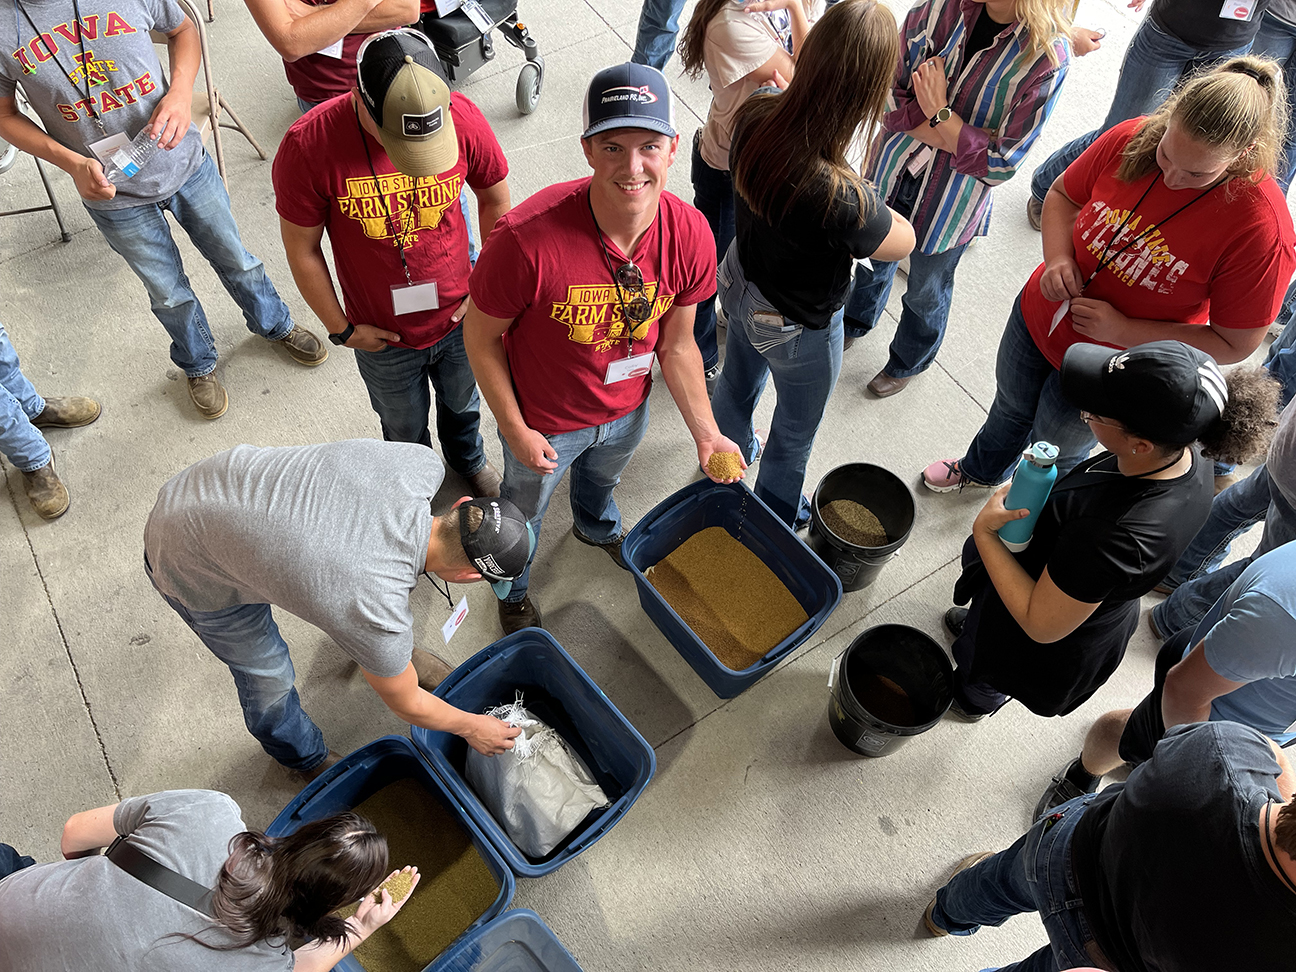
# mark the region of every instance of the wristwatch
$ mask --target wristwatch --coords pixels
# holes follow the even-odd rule
[[[946,121],[952,116],[952,109],[947,105],[938,110],[934,116],[929,121],[930,127],[934,128]]]
[[[353,333],[355,329],[354,325],[349,322],[343,331],[335,333],[331,333],[327,336],[331,342],[338,346],[343,346]]]

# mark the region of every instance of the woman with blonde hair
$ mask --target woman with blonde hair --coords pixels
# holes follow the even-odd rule
[[[735,189],[735,238],[718,270],[719,296],[727,324],[726,359],[713,399],[713,413],[723,434],[738,443],[749,463],[765,448],[754,492],[788,523],[799,526],[809,519],[809,505],[801,493],[808,457],[841,366],[842,308],[848,291],[853,260],[872,255],[884,260],[899,260],[913,247],[913,228],[883,205],[873,188],[850,167],[845,154],[858,128],[879,122],[897,54],[896,23],[889,10],[873,0],[841,0],[810,30],[798,59],[798,68],[785,91],[756,92],[738,114],[728,157]],[[767,441],[753,430],[752,413],[771,374],[779,395]]]
[[[733,185],[729,169],[729,149],[736,117],[748,97],[763,85],[772,84],[775,78],[792,79],[796,59],[807,33],[814,0],[763,0],[746,4],[741,0],[699,0],[678,49],[685,72],[695,79],[705,71],[713,95],[705,126],[694,134],[691,171],[695,207],[706,216],[716,241],[717,264],[723,258],[734,237]],[[701,352],[709,386],[713,386],[719,367],[714,298],[698,303],[694,325],[695,338]]]
[[[1287,123],[1286,95],[1280,72],[1273,61],[1247,56],[1231,59],[1188,82],[1152,116],[1124,121],[1106,132],[1053,183],[1046,198],[1042,220],[1044,259],[1018,296],[999,346],[996,365],[996,394],[986,421],[961,459],[935,461],[924,470],[925,485],[938,492],[1003,482],[1028,442],[1045,440],[1059,447],[1059,476],[1086,457],[1096,440],[1077,409],[1062,399],[1057,372],[1067,348],[1081,342],[1120,349],[1164,338],[1178,340],[1205,351],[1222,365],[1243,361],[1259,346],[1296,267],[1296,234],[1282,194],[1273,178]]]
[[[970,241],[988,233],[994,188],[1014,177],[1049,117],[1067,73],[1070,0],[922,0],[906,15],[891,94],[894,109],[884,116],[884,129],[875,140],[864,172],[891,207],[911,220],[919,240],[910,261],[901,317],[885,366],[867,385],[878,398],[896,394],[934,362],[946,331],[957,265]],[[845,314],[847,344],[876,327],[891,290],[897,264],[874,261],[872,270],[860,266]]]

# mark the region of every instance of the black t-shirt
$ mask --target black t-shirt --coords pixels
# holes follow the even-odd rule
[[[1178,38],[1186,44],[1203,50],[1224,51],[1249,45],[1257,33],[1262,16],[1269,4],[1269,0],[1257,0],[1247,5],[1251,12],[1249,20],[1243,21],[1220,17],[1223,0],[1155,0],[1149,15],[1156,26]]]
[[[1275,782],[1280,770],[1265,736],[1256,730],[1229,722],[1208,722],[1174,727],[1157,746],[1152,759],[1133,770],[1125,783],[1108,787],[1087,807],[1072,836],[1072,866],[1086,919],[1107,959],[1122,972],[1274,972],[1296,969],[1296,898],[1265,860],[1260,822],[1265,802],[1280,798]]]
[[[973,602],[964,634],[975,638],[975,653],[969,677],[1014,698],[1039,715],[1066,714],[1087,700],[1114,672],[1137,625],[1139,599],[1168,573],[1209,514],[1213,491],[1213,466],[1194,451],[1192,469],[1170,481],[1122,476],[1112,453],[1106,452],[1085,461],[1056,483],[1036,526],[1029,548],[1014,556],[1031,577],[1038,580],[1047,566],[1052,581],[1063,593],[1079,601],[1100,605],[1074,632],[1051,644],[1038,644],[1023,631],[997,595],[970,537],[964,549],[964,572],[955,591],[955,603]]]
[[[868,215],[859,225],[860,199],[848,185],[836,199],[829,199],[829,186],[826,177],[821,188],[803,193],[786,217],[775,226],[755,215],[740,194],[735,190],[736,243],[744,274],[789,321],[813,329],[827,328],[833,315],[844,305],[850,286],[853,260],[871,256],[891,230],[890,213],[871,187],[866,186]],[[746,136],[749,126],[740,121],[734,132],[730,150],[730,168],[748,149]]]
[[[976,53],[989,47],[993,42],[996,36],[1009,25],[996,22],[990,16],[988,10],[983,7],[964,46],[962,63],[965,68]]]

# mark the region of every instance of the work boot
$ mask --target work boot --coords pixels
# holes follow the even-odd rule
[[[911,380],[911,377],[896,377],[889,375],[883,370],[876,374],[867,385],[868,391],[878,398],[884,398],[893,396],[903,390]]]
[[[1028,222],[1032,229],[1040,232],[1042,228],[1042,211],[1043,203],[1032,195],[1028,197],[1026,209]]]
[[[1084,768],[1081,758],[1077,757],[1056,773],[1037,803],[1032,818],[1032,823],[1037,822],[1042,816],[1069,801],[1084,794],[1096,792],[1102,778],[1089,773]],[[1083,780],[1083,786],[1076,782],[1077,775]]]
[[[294,325],[292,329],[285,337],[274,342],[285,349],[295,361],[309,367],[317,366],[326,360],[329,353],[327,348],[314,333],[298,325]]]
[[[338,753],[330,748],[325,758],[321,763],[309,770],[298,770],[297,772],[309,783],[314,781],[342,759],[342,755]]]
[[[970,612],[969,608],[955,606],[948,609],[943,616],[943,622],[946,629],[956,638],[961,637],[965,627]]]
[[[611,541],[600,543],[586,537],[573,525],[572,532],[578,541],[605,551],[622,570],[629,570],[622,556],[621,549],[625,534],[623,533]]]
[[[958,874],[993,856],[993,852],[986,851],[970,855],[958,862],[950,875],[951,880]],[[937,902],[934,895],[924,912],[923,922],[928,932],[935,937],[948,937],[949,932],[935,924],[931,917]]]
[[[35,470],[23,473],[26,494],[34,510],[42,519],[53,520],[64,514],[70,506],[70,494],[55,472],[52,455],[50,462]]]
[[[497,468],[488,461],[479,471],[468,478],[468,482],[474,498],[484,498],[499,497],[502,477]]]
[[[411,662],[414,666],[417,674],[419,687],[430,693],[452,672],[451,666],[434,653],[416,648],[412,653]]]
[[[228,394],[213,371],[206,375],[188,378],[188,385],[191,399],[201,415],[210,420],[218,418],[227,412],[228,405]]]
[[[30,421],[36,428],[72,428],[85,426],[95,421],[101,413],[101,405],[96,401],[87,397],[76,396],[65,398],[45,398],[45,406],[41,413]]]
[[[542,627],[542,619],[540,613],[527,596],[522,601],[514,603],[503,601],[498,602],[499,619],[505,634],[510,634],[528,627]]]

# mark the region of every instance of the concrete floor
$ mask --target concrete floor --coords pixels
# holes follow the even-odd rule
[[[954,862],[970,851],[1003,847],[1019,836],[1049,775],[1075,752],[1093,716],[1140,699],[1150,685],[1155,646],[1141,628],[1120,671],[1090,703],[1067,719],[1040,719],[1015,704],[979,726],[945,722],[886,759],[857,759],[833,738],[826,724],[827,672],[835,656],[866,626],[902,620],[946,641],[939,622],[957,575],[957,553],[985,493],[939,496],[918,488],[918,522],[910,542],[871,589],[846,596],[816,637],[762,683],[721,704],[642,614],[630,576],[572,538],[564,486],[547,519],[532,586],[551,630],[657,750],[658,774],[638,805],[596,848],[547,878],[520,883],[515,904],[536,909],[588,970],[980,969],[1022,958],[1046,940],[1029,915],[965,940],[931,940],[918,930],[922,908]],[[0,618],[11,634],[0,658],[0,837],[45,861],[56,857],[59,826],[74,811],[165,788],[208,787],[232,793],[252,826],[264,826],[300,787],[245,733],[229,675],[150,588],[140,567],[142,529],[159,485],[186,465],[237,443],[294,444],[379,434],[350,353],[338,350],[322,368],[306,371],[249,333],[213,274],[179,231],[175,235],[215,333],[232,406],[217,423],[198,419],[139,284],[90,223],[68,178],[57,172],[53,182],[74,236],[60,244],[49,213],[0,220],[0,312],[31,378],[46,395],[89,393],[104,402],[103,416],[93,427],[50,434],[74,502],[64,519],[45,524],[29,510],[18,473],[6,466],[9,500],[0,504]],[[1104,115],[1136,17],[1121,2],[1083,1],[1079,22],[1109,29],[1104,49],[1076,63],[1053,119],[1022,176],[997,191],[993,235],[970,249],[960,270],[949,335],[936,366],[896,399],[871,400],[863,386],[884,362],[894,317],[850,351],[811,461],[808,485],[842,462],[867,459],[914,480],[927,461],[959,454],[979,426],[993,395],[993,355],[1012,300],[1041,254],[1022,213],[1032,164]],[[463,87],[495,127],[510,161],[513,199],[587,171],[578,144],[582,93],[595,69],[629,57],[640,0],[556,0],[520,10],[548,58],[545,90],[534,116],[518,116],[512,94],[520,57],[508,47]],[[379,703],[354,666],[319,631],[283,614],[305,704],[334,748],[345,752],[403,726]],[[279,62],[241,4],[223,0],[210,30],[216,76],[228,100],[269,149],[298,114]],[[272,202],[269,168],[235,132],[225,135],[233,206],[248,247],[264,260],[299,322],[317,326],[287,272]],[[696,453],[660,382],[651,427],[617,494],[628,525],[693,477]],[[458,663],[498,636],[492,593],[482,585],[465,589],[472,613],[448,649],[439,640],[447,607],[425,584],[415,592],[418,640]],[[707,113],[707,85],[684,78],[671,64],[684,143]],[[0,180],[0,210],[34,204],[44,197],[26,157]],[[670,176],[673,191],[690,200],[687,151]],[[500,461],[494,423],[486,416],[488,452]]]

